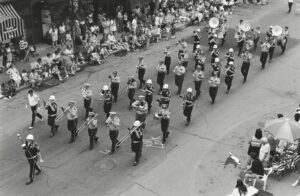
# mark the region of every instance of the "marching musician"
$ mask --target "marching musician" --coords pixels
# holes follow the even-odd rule
[[[181,63],[176,66],[175,67],[173,71],[175,74],[175,83],[178,88],[177,95],[180,95],[182,87],[183,81],[184,81],[184,77],[186,72],[186,69]]]
[[[179,41],[180,46],[179,44],[180,47],[178,53],[178,59],[181,59],[184,55],[185,52],[186,54],[186,50],[187,44],[183,38]]]
[[[183,115],[186,116],[186,124],[185,124],[186,126],[189,125],[191,119],[192,109],[193,111],[194,102],[195,98],[192,91],[192,88],[188,88],[187,91],[187,92],[183,99],[184,99],[183,104]]]
[[[250,66],[250,62],[252,57],[252,54],[247,50],[243,52],[242,55],[243,62],[241,68],[241,72],[244,78],[243,81],[244,84],[246,82]]]
[[[217,38],[217,34],[211,34],[212,36],[209,40],[209,49],[210,47],[209,51],[214,50],[215,49],[215,45],[216,47],[218,43]]]
[[[106,126],[107,126],[109,130],[109,134],[112,144],[110,154],[113,154],[115,152],[115,148],[119,146],[116,146],[119,141],[118,140],[119,128],[120,124],[120,120],[118,116],[117,117],[117,112],[110,112],[110,114],[109,118],[107,118],[106,122]]]
[[[71,133],[71,138],[69,142],[69,143],[73,143],[74,142],[76,137],[77,137],[77,126],[78,118],[77,120],[78,112],[76,105],[75,107],[75,102],[73,101],[69,101],[68,104],[69,109],[68,107],[65,111],[64,109],[64,113],[66,113],[67,117],[67,123],[68,129]]]
[[[42,170],[38,163],[38,159],[41,162],[43,162],[38,144],[35,142],[34,141],[34,137],[32,134],[28,134],[26,138],[26,140],[21,146],[25,151],[25,156],[27,157],[29,164],[30,168],[29,179],[26,183],[26,185],[28,185],[32,183],[35,175],[39,175],[40,174]],[[37,171],[37,172],[34,171],[38,170]]]
[[[232,62],[230,61],[234,62],[234,58],[235,56],[233,48],[230,48],[226,54],[225,56],[227,59],[227,64],[228,66],[229,62]]]
[[[199,64],[200,65],[203,67],[203,72],[205,68],[206,55],[205,57],[203,50],[200,50],[200,53],[197,54],[195,61],[195,70]]]
[[[92,90],[90,89],[90,85],[91,84],[88,83],[84,84],[83,88],[81,88],[82,95],[84,100],[84,107],[86,111],[85,119],[86,118],[87,118],[89,113],[91,110],[91,100],[93,93],[92,95]]]
[[[228,29],[227,23],[227,19],[224,19],[223,24],[221,24],[221,32],[223,35],[221,39],[221,45],[222,47],[225,43],[225,41]]]
[[[57,105],[55,101],[55,96],[53,95],[52,94],[49,98],[49,104],[46,104],[45,100],[44,103],[43,101],[45,110],[47,110],[48,114],[48,125],[50,126],[51,130],[50,137],[53,137],[55,134],[59,126],[60,125],[56,125],[55,120],[57,116]]]
[[[110,110],[111,112],[112,104],[113,100],[112,95],[109,89],[108,85],[104,85],[101,91],[100,90],[100,94],[103,98],[104,103],[103,107],[104,111],[106,114],[106,118],[108,118],[109,114]]]
[[[180,57],[179,61],[185,68],[187,68],[188,64],[188,60],[189,56],[187,51],[185,51],[183,55],[182,57],[181,55],[181,59]]]
[[[266,32],[266,36],[268,39],[272,37],[273,35],[273,31],[272,33],[273,29],[273,26],[270,26],[268,31]]]
[[[94,147],[94,143],[96,143],[97,142],[99,138],[97,137],[97,133],[98,129],[97,120],[95,116],[96,114],[93,112],[89,112],[87,120],[85,121],[85,125],[86,124],[88,128],[88,132],[90,145],[89,149],[92,150]]]
[[[276,42],[277,42],[275,37],[273,35],[271,38],[270,36],[269,43],[269,62],[271,62],[273,57],[274,51],[276,46]]]
[[[216,96],[218,91],[218,87],[220,83],[220,80],[216,72],[212,72],[212,75],[209,81],[209,86],[210,84],[209,90],[209,94],[211,98],[212,99],[211,104],[214,104]]]
[[[139,161],[140,158],[142,153],[143,139],[143,133],[144,129],[142,127],[142,123],[140,121],[136,120],[134,123],[132,128],[130,129],[129,129],[131,136],[131,148],[132,150],[135,154],[135,159],[133,163],[133,167],[134,166],[138,165]]]
[[[287,42],[289,37],[289,33],[288,28],[286,25],[285,28],[281,36],[280,37],[281,39],[280,40],[281,44],[279,44],[282,50],[281,54],[284,54],[286,47]]]
[[[211,63],[214,63],[216,58],[218,58],[219,54],[218,46],[216,45],[214,45],[213,48],[211,55]]]
[[[108,76],[111,80],[110,84],[111,90],[111,94],[112,94],[114,98],[114,102],[116,102],[118,98],[118,92],[120,84],[120,76],[119,78],[118,73],[117,71],[113,71],[112,75]]]
[[[194,44],[193,47],[193,54],[195,52],[196,48],[196,46],[200,44],[201,35],[200,32],[201,32],[200,29],[197,29],[197,31],[193,31]]]
[[[229,93],[229,92],[231,88],[233,77],[235,73],[235,68],[233,64],[233,61],[230,61],[228,65],[225,68],[225,75],[226,73],[225,79],[225,83],[227,86],[226,94]]]
[[[171,93],[169,89],[169,85],[168,84],[164,84],[163,87],[162,91],[160,95],[160,99],[157,100],[159,104],[160,107],[162,104],[166,104],[168,107],[170,102],[171,97]]]
[[[196,68],[196,69],[193,73],[194,82],[195,86],[196,94],[195,98],[197,99],[201,93],[201,87],[204,76],[204,70],[202,65],[198,65]]]
[[[247,50],[251,51],[253,47],[254,43],[252,39],[251,35],[247,35],[249,36],[246,36],[245,45],[245,50]]]
[[[147,102],[148,106],[148,112],[149,114],[152,107],[153,94],[154,88],[152,84],[152,80],[150,79],[148,79],[145,86],[143,91],[145,92],[145,101]]]
[[[239,31],[241,32],[238,32],[237,42],[238,46],[238,56],[242,56],[241,55],[244,45],[246,36],[244,31],[242,30]]]
[[[161,92],[164,84],[164,81],[167,70],[166,69],[166,64],[165,66],[164,61],[159,61],[159,65],[156,67],[157,73],[157,82],[160,86],[160,88],[158,92],[159,93]]]
[[[166,73],[169,74],[171,62],[171,57],[170,46],[167,46],[164,51],[165,57],[164,63],[166,67]]]
[[[142,55],[141,57],[140,55],[138,65],[135,67],[137,68],[138,78],[140,83],[139,88],[142,88],[143,84],[145,84],[144,76],[146,71],[146,67],[144,63]]]
[[[262,68],[260,69],[264,69],[265,67],[266,62],[268,57],[268,53],[270,46],[268,42],[268,39],[267,36],[264,42],[261,42],[260,48],[261,46],[261,52],[260,61],[262,65]]]
[[[252,29],[252,34],[254,46],[253,50],[255,51],[257,47],[257,44],[260,38],[260,32],[261,34],[260,29],[260,27],[259,26],[254,29]]]
[[[36,115],[42,122],[43,120],[43,116],[40,114],[39,114],[37,110],[38,110],[39,106],[39,97],[38,95],[34,93],[32,89],[31,88],[28,92],[28,102],[30,107],[31,107],[32,114],[32,118],[31,125],[28,129],[30,130],[33,129],[35,121]],[[27,109],[28,105],[26,105],[26,107]]]
[[[161,120],[161,130],[163,134],[162,141],[163,145],[165,143],[167,138],[168,138],[169,134],[168,127],[169,127],[170,117],[170,112],[168,108],[168,105],[166,104],[162,104],[161,108],[159,112],[159,113],[156,114],[155,117],[156,118]]]
[[[134,76],[130,76],[127,82],[127,89],[126,89],[128,97],[130,102],[129,103],[129,109],[133,108],[132,107],[132,103],[134,102],[135,90],[137,86],[136,80],[135,80]]]
[[[145,102],[145,97],[142,95],[140,95],[137,100],[133,103],[132,104],[133,109],[136,111],[136,120],[141,121],[139,122],[143,123],[143,128],[145,128],[145,123],[148,110],[148,105],[146,101]]]
[[[212,68],[214,73],[215,72],[219,78],[220,76],[222,64],[220,62],[219,58],[216,58],[214,61],[216,62],[212,63]]]

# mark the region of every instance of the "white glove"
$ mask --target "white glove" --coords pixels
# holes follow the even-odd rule
[[[40,163],[43,163],[45,161],[42,159],[40,159]]]
[[[20,146],[23,148],[25,148],[26,145],[24,143]]]
[[[26,110],[28,107],[27,103],[25,106]]]

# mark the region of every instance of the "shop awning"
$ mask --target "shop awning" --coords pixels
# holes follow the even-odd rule
[[[0,41],[4,42],[12,38],[18,37],[24,35],[25,31],[24,21],[22,19],[18,14],[11,4],[0,4]]]

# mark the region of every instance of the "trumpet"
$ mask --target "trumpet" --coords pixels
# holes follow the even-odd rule
[[[70,106],[68,106],[65,110],[62,106],[61,108],[63,112],[58,115],[55,119],[55,121],[57,121],[61,119],[70,108]]]
[[[84,123],[78,128],[76,132],[77,134],[81,132],[88,124],[92,122],[93,119],[97,119],[95,118],[99,115],[97,114],[95,114],[95,116],[89,120],[84,121]]]

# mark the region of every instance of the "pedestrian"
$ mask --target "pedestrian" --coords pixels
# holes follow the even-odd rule
[[[135,94],[135,90],[137,86],[136,80],[135,80],[134,76],[130,76],[127,82],[127,87],[126,91],[129,99],[129,109],[130,109],[133,107],[131,106],[132,104],[135,100],[134,98]]]
[[[284,54],[286,47],[287,42],[289,37],[289,33],[288,28],[286,25],[285,28],[283,32],[279,38],[278,43],[278,44],[281,48],[282,50],[281,54]]]
[[[88,116],[89,112],[91,112],[92,108],[91,107],[91,99],[93,94],[91,88],[90,90],[90,85],[89,83],[85,83],[83,87],[80,88],[83,98],[84,103],[84,107],[86,111],[85,118],[85,120]]]
[[[119,144],[118,137],[119,132],[120,120],[118,116],[117,117],[117,112],[110,112],[110,115],[108,119],[107,117],[106,123],[105,123],[109,130],[109,134],[112,144],[111,148],[110,155],[114,153],[115,152],[115,148],[118,148],[118,142]]]
[[[91,151],[94,147],[94,143],[98,143],[97,142],[99,138],[97,136],[98,127],[97,123],[96,114],[93,112],[89,112],[88,117],[85,122],[86,126],[87,124],[88,130],[89,140],[90,144],[89,148]]]
[[[160,87],[158,92],[159,94],[162,90],[164,83],[165,76],[167,71],[166,68],[166,64],[165,66],[164,61],[159,61],[159,63],[157,67],[156,66],[157,74],[157,85],[158,83]]]
[[[104,103],[103,107],[104,111],[106,114],[106,120],[109,116],[109,112],[111,111],[113,98],[112,99],[112,95],[109,89],[108,85],[104,85],[101,91],[100,90],[100,94],[103,98]]]
[[[246,82],[250,66],[250,62],[252,57],[252,54],[247,50],[243,53],[242,54],[243,62],[241,68],[241,72],[244,78],[243,81],[244,84]]]
[[[244,46],[245,40],[245,33],[241,30],[242,31],[238,32],[238,36],[237,40],[238,46],[238,56],[240,56],[242,52]]]
[[[55,96],[53,95],[52,94],[49,98],[49,102],[47,105],[45,101],[44,102],[43,101],[45,110],[47,110],[48,114],[48,124],[50,127],[51,128],[50,133],[50,137],[52,137],[54,136],[58,129],[59,125],[57,125],[55,120],[57,116],[57,109],[58,107],[55,101]]]
[[[292,8],[293,2],[295,1],[291,0],[288,0],[288,13],[290,13]]]
[[[192,88],[188,88],[187,91],[187,92],[183,99],[184,100],[183,103],[183,115],[186,116],[186,124],[184,125],[188,126],[191,120],[192,110],[193,110],[194,102],[195,98],[192,91]]]
[[[34,141],[34,137],[32,134],[28,134],[26,138],[26,140],[22,145],[22,147],[25,151],[25,156],[27,157],[29,164],[30,168],[29,179],[26,183],[26,185],[28,185],[32,183],[35,175],[39,175],[40,174],[42,170],[38,163],[38,161],[43,162],[38,144],[35,142]],[[37,171],[37,172],[34,171],[38,170]]]
[[[170,102],[171,97],[171,93],[169,89],[169,85],[168,84],[164,84],[163,87],[163,88],[160,95],[160,99],[157,100],[159,104],[160,108],[162,105],[162,104],[166,104],[168,107]]]
[[[142,127],[142,123],[138,120],[134,122],[133,127],[129,129],[131,137],[131,148],[132,150],[135,154],[135,158],[133,163],[133,167],[134,166],[138,165],[139,161],[140,158],[142,154],[143,138],[143,133],[144,131]]]
[[[252,29],[252,34],[254,46],[253,50],[255,51],[257,48],[257,44],[260,38],[260,33],[261,33],[260,31],[260,27],[259,26],[254,29]]]
[[[170,112],[168,108],[168,105],[166,104],[162,104],[160,111],[155,115],[156,120],[157,119],[160,119],[161,121],[161,130],[163,134],[162,141],[163,145],[165,143],[167,138],[168,138],[169,134],[168,127],[169,129],[170,116]]]
[[[201,30],[199,29],[196,30],[198,31],[193,31],[193,36],[192,36],[194,39],[193,50],[193,54],[195,52],[196,48],[197,45],[200,44],[201,34],[200,35]]]
[[[170,46],[167,46],[164,51],[165,57],[164,64],[166,65],[166,69],[168,75],[169,74],[171,62],[171,57]]]
[[[28,92],[28,101],[30,108],[31,106],[32,115],[32,119],[30,127],[28,128],[29,130],[33,129],[35,122],[36,115],[42,122],[43,120],[43,116],[37,111],[40,105],[39,101],[39,97],[38,95],[34,93],[32,89],[31,88]],[[26,109],[28,106],[29,105],[26,105]]]
[[[181,64],[179,64],[174,68],[173,72],[175,73],[175,84],[178,88],[177,95],[180,95],[184,78],[186,71],[185,67]]]
[[[270,144],[268,143],[268,139],[265,137],[263,137],[262,139],[261,137],[262,145],[259,152],[259,159],[262,163],[264,167],[265,168],[269,168],[270,152]]]
[[[229,92],[231,88],[232,82],[235,72],[235,68],[233,64],[233,61],[230,61],[228,66],[225,67],[225,75],[226,73],[225,79],[225,83],[227,86],[226,94],[229,93]]]
[[[110,84],[111,90],[111,94],[112,94],[114,98],[114,102],[116,102],[118,98],[118,92],[120,84],[120,76],[119,78],[118,73],[117,71],[113,71],[112,75],[109,76],[109,77],[111,80]]]
[[[139,88],[141,89],[142,87],[145,83],[144,76],[146,71],[146,67],[144,63],[142,55],[141,57],[140,55],[138,65],[136,66],[138,75],[139,83],[140,83]]]
[[[271,62],[273,57],[274,52],[276,44],[276,40],[275,37],[271,36],[273,37],[270,37],[269,42],[269,62]]]
[[[268,57],[268,53],[270,46],[268,42],[268,38],[267,37],[265,42],[261,42],[260,48],[261,46],[261,52],[260,61],[262,65],[261,69],[264,69],[265,67],[266,62]]]
[[[211,100],[211,104],[214,104],[216,96],[218,91],[218,87],[220,83],[220,80],[216,72],[212,72],[212,75],[209,81],[209,86],[210,84],[209,90],[209,94],[211,98],[212,102]]]
[[[152,84],[152,80],[150,79],[148,79],[145,86],[143,91],[145,92],[145,101],[147,102],[148,106],[148,114],[149,114],[152,107],[153,95],[154,88]]]
[[[203,66],[199,65],[198,65],[196,69],[193,73],[194,82],[195,86],[196,94],[195,98],[197,99],[200,96],[201,92],[201,88],[202,82],[204,78],[204,73]]]
[[[145,123],[148,110],[148,105],[146,101],[145,102],[145,97],[142,95],[140,95],[137,100],[133,103],[132,102],[132,107],[135,111],[136,112],[136,116],[135,120],[136,120],[140,121],[143,125],[142,126],[144,130],[146,125]]]

